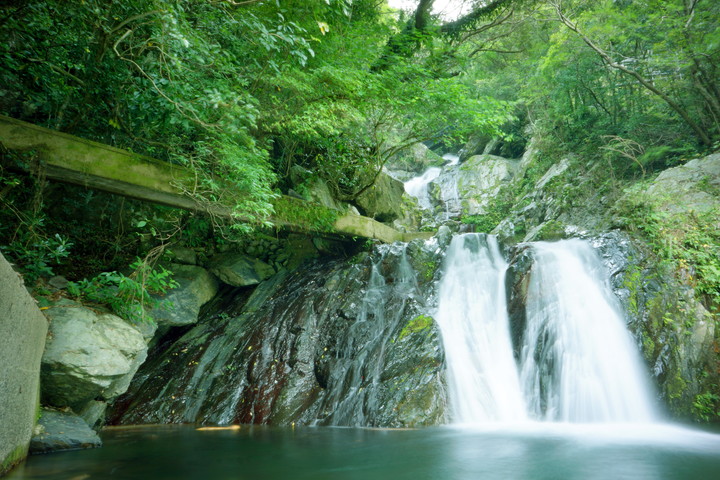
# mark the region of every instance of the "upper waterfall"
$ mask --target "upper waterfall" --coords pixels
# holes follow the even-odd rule
[[[405,190],[408,194],[417,198],[420,206],[425,209],[430,209],[432,206],[429,196],[428,187],[429,183],[438,177],[443,169],[436,167],[431,167],[425,171],[422,175],[413,178],[405,182],[404,185]]]

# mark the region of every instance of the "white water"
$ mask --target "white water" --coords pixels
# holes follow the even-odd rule
[[[611,289],[601,261],[587,242],[576,239],[553,243],[540,242],[533,245],[534,261],[531,273],[526,306],[527,321],[521,359],[521,380],[531,415],[545,420],[579,422],[649,422],[655,417],[639,354],[626,327],[621,309]]]
[[[451,153],[447,153],[442,156],[443,159],[447,160],[446,166],[451,166],[458,165],[459,163],[460,158],[458,155]]]
[[[625,328],[622,314],[610,288],[602,263],[590,246],[579,240],[533,244],[534,261],[530,275],[526,311],[527,317],[519,367],[514,358],[507,313],[504,283],[506,265],[494,237],[477,234],[466,234],[454,237],[447,253],[440,290],[437,320],[441,330],[446,354],[453,421],[458,423],[519,422],[534,420],[575,422],[652,422],[655,418],[650,393],[636,348]]]
[[[425,209],[429,209],[432,207],[429,196],[428,189],[428,184],[438,177],[443,169],[436,167],[431,167],[421,175],[413,178],[404,183],[405,190],[408,194],[417,198],[420,206]]]
[[[477,234],[467,234],[454,237],[447,253],[439,295],[439,306],[437,321],[441,329],[446,356],[452,413],[454,420],[461,423],[470,423],[494,421],[520,421],[526,419],[526,415],[515,362],[513,356],[505,304],[504,273],[507,267],[494,237]]]

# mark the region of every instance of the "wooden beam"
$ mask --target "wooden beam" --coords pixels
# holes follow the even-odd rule
[[[44,175],[51,180],[74,184],[172,207],[194,211],[208,212],[225,218],[232,217],[232,191],[224,192],[226,199],[210,204],[196,200],[191,194],[196,188],[197,178],[193,171],[182,166],[169,163],[11,118],[0,115],[0,141],[7,149],[23,152],[33,151],[41,161]],[[270,220],[279,226],[298,232],[315,232],[326,235],[372,238],[389,243],[433,236],[431,232],[403,233],[370,218],[357,215],[331,211],[334,224],[316,224],[277,217]],[[294,209],[306,209],[310,219],[319,210],[330,210],[325,207],[289,197],[282,197],[283,203],[292,203]]]

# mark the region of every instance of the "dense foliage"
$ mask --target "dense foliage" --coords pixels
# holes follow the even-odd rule
[[[268,222],[274,197],[293,188],[291,172],[296,165],[327,183],[336,199],[351,202],[372,185],[386,161],[415,142],[457,146],[471,134],[504,139],[502,155],[519,156],[531,129],[557,150],[584,153],[584,161],[611,164],[615,175],[631,177],[660,169],[715,147],[720,136],[720,88],[718,80],[720,4],[705,0],[552,0],[477,0],[463,17],[450,20],[431,15],[433,0],[418,0],[415,12],[394,12],[384,0],[132,0],[121,2],[47,0],[5,3],[0,8],[0,113],[187,166],[198,172],[197,185],[188,193],[210,201],[227,186],[239,193],[235,212],[245,221],[233,223],[239,229]],[[46,187],[41,178],[35,183],[16,175],[16,167],[33,161],[5,153],[2,164],[2,234],[5,251],[42,274],[71,247],[85,250],[88,236],[65,227],[45,228],[53,222],[38,192]],[[154,213],[132,213],[131,230],[139,235]],[[169,229],[188,232],[201,223],[205,234],[213,223],[183,220]]]

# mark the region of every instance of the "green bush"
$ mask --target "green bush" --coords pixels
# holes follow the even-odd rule
[[[104,272],[91,279],[84,279],[78,282],[69,282],[67,291],[73,296],[79,299],[96,303],[108,305],[116,314],[129,321],[136,323],[151,321],[145,314],[145,310],[162,304],[151,295],[162,295],[170,289],[178,286],[177,282],[172,279],[172,272],[162,267],[156,269],[139,259],[130,266],[134,271],[129,277],[116,271]]]

